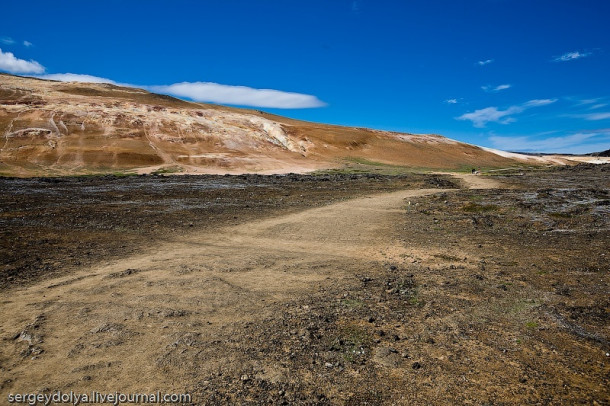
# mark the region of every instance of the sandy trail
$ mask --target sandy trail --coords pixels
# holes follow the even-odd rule
[[[443,192],[439,189],[422,189],[375,195],[222,229],[212,234],[196,232],[151,248],[149,253],[99,265],[67,276],[3,294],[0,311],[0,368],[3,378],[0,387],[1,397],[10,392],[62,391],[148,391],[185,389],[197,377],[223,365],[243,362],[235,323],[254,322],[282,310],[283,303],[341,279],[350,269],[350,264],[389,259],[387,255],[398,255],[405,250],[393,236],[393,227],[404,215],[403,207],[407,198]],[[460,176],[471,187],[491,187],[496,185],[488,179],[466,175]]]
[[[496,179],[486,176],[464,173],[436,172],[437,174],[444,175],[452,176],[462,181],[465,187],[469,189],[492,189],[494,188],[499,189],[506,188],[508,187]]]

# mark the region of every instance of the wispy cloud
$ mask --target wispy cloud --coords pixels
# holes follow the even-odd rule
[[[37,62],[33,60],[28,61],[21,59],[15,57],[13,53],[9,52],[4,52],[0,48],[0,70],[12,73],[22,74],[23,73],[42,73],[46,70],[42,65]]]
[[[591,112],[591,110],[596,110],[596,109],[604,107],[608,105],[607,103],[601,103],[601,104],[590,106],[584,111],[581,108],[581,112],[573,114],[563,114],[562,117],[576,118],[583,119],[590,121],[594,121],[605,120],[610,119],[610,112],[601,112],[599,111]]]
[[[513,116],[522,112],[530,108],[548,105],[554,103],[558,99],[534,99],[519,105],[511,106],[504,110],[501,110],[496,107],[489,107],[477,110],[473,112],[464,114],[456,118],[458,120],[468,120],[472,122],[474,127],[481,128],[485,127],[487,123],[493,122],[501,124],[508,124],[517,120]]]
[[[493,59],[489,59],[485,60],[481,60],[477,62],[477,65],[482,66],[488,65],[494,61]]]
[[[444,101],[447,104],[457,104],[458,102],[458,100],[456,99],[448,99]]]
[[[226,85],[209,82],[183,82],[170,85],[162,86],[150,86],[149,88],[154,91],[191,99],[195,101],[269,108],[284,108],[288,109],[297,108],[313,108],[327,105],[315,96],[311,95],[268,89],[258,89],[249,87]]]
[[[6,44],[7,45],[11,45],[15,43],[15,40],[10,37],[9,37],[3,36],[5,37],[0,37],[0,43]]]
[[[351,11],[356,14],[361,12],[362,8],[362,1],[360,0],[353,0],[351,4]]]
[[[526,108],[535,107],[545,106],[554,103],[558,100],[556,99],[533,99],[521,105]]]
[[[571,51],[573,52],[568,52],[561,55],[553,58],[554,63],[555,62],[564,62],[579,59],[590,56],[593,53],[589,52]]]
[[[593,104],[598,102],[603,99],[599,98],[593,98],[591,99],[583,99],[577,100],[577,105],[584,105]],[[569,100],[573,100],[573,98],[568,98]]]
[[[12,38],[7,36],[2,36],[4,37],[0,37],[0,43],[7,45],[12,45],[16,43],[17,41]],[[21,43],[26,47],[30,47],[34,45],[30,42],[25,40]]]
[[[505,110],[500,110],[496,107],[489,107],[482,109],[476,110],[470,113],[466,113],[461,116],[456,118],[458,120],[468,120],[472,121],[473,125],[478,128],[483,128],[487,123],[492,122],[503,124],[508,124],[515,121],[515,119],[509,116],[522,112],[524,110],[516,105]]]
[[[556,137],[551,137],[540,139],[533,136],[519,136],[515,137],[497,136],[490,136],[489,140],[495,148],[508,151],[559,153],[567,153],[580,154],[601,151],[607,149],[610,145],[610,129],[600,129],[598,130],[577,132],[572,134]]]
[[[586,111],[595,110],[603,108],[609,105],[608,97],[600,97],[584,99],[571,96],[567,96],[562,98],[568,102],[572,102],[572,108],[581,111],[581,112]],[[570,115],[565,116],[578,117],[583,118],[583,114],[574,114]]]
[[[89,75],[84,74],[64,73],[59,73],[55,74],[48,74],[35,76],[42,79],[55,80],[65,82],[70,82],[97,83],[102,83],[117,84],[116,82],[110,79]],[[135,87],[127,84],[122,84],[126,86]]]
[[[610,119],[610,112],[605,112],[601,113],[594,113],[582,115],[586,120],[593,121],[603,120]]]
[[[185,82],[168,85],[136,85],[116,82],[110,79],[90,75],[69,73],[38,75],[38,78],[62,81],[72,81],[92,83],[108,83],[122,86],[142,88],[151,91],[190,99],[195,101],[269,108],[278,108],[289,109],[322,107],[327,104],[312,95],[268,89],[258,89],[242,86],[236,86],[207,82]]]
[[[503,85],[493,86],[487,85],[480,87],[486,92],[499,92],[499,91],[508,89],[512,87],[512,85],[508,84],[501,84]]]
[[[600,98],[584,99],[579,100],[576,106],[587,106],[588,109],[593,110],[605,107],[608,105],[605,98],[599,97]]]

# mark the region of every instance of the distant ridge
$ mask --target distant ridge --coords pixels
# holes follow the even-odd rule
[[[610,149],[604,151],[588,154],[586,154],[590,156],[601,157],[610,157]]]
[[[583,154],[557,153],[530,152],[514,151],[510,151],[511,153],[524,155],[531,156],[555,156],[559,155],[569,157],[580,157],[578,156],[584,157],[589,156],[602,157],[606,157],[610,156],[610,150],[604,150],[606,151]]]

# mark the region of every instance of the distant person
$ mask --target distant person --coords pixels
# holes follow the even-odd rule
[[[476,169],[474,168],[472,168],[471,173],[474,174],[476,173]]]

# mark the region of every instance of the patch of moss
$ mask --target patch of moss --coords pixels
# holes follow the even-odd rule
[[[173,166],[169,167],[166,167],[160,168],[152,172],[153,175],[167,174],[171,174],[183,172],[182,168],[178,166]]]
[[[370,334],[363,328],[357,325],[351,325],[342,327],[332,342],[330,349],[332,350],[341,352],[342,358],[347,362],[355,362],[357,358],[363,356],[369,351],[364,350],[369,347],[372,341]]]
[[[364,302],[358,299],[343,299],[341,303],[345,306],[351,308],[360,308],[364,306]]]
[[[487,205],[469,202],[464,206],[462,208],[463,211],[471,213],[489,212],[498,210],[498,206],[496,205]]]

